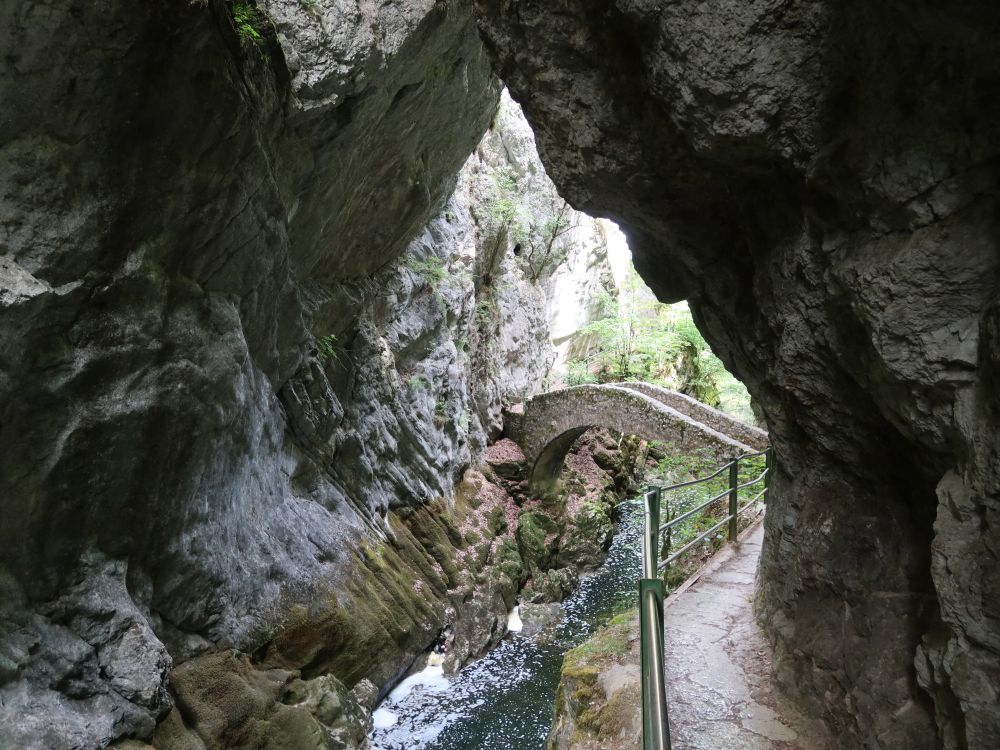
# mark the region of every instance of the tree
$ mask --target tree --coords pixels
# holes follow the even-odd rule
[[[553,215],[546,216],[539,220],[533,220],[528,233],[529,237],[530,251],[525,260],[528,270],[528,278],[537,284],[541,277],[553,271],[567,256],[567,248],[556,241],[572,229],[571,220],[572,210],[567,201],[563,200]]]
[[[749,398],[745,388],[726,370],[697,329],[686,303],[667,305],[658,302],[633,270],[617,296],[604,292],[600,298],[601,316],[579,332],[596,339],[596,349],[585,363],[567,363],[576,380],[581,380],[581,365],[588,371],[596,367],[599,378],[605,382],[636,380],[657,383],[686,393],[712,406],[722,406],[741,418],[750,419]]]

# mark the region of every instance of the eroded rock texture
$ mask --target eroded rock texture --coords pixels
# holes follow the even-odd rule
[[[762,565],[761,618],[776,643],[776,674],[810,711],[828,719],[850,748],[993,747],[1000,732],[1000,618],[998,458],[997,158],[1000,147],[1000,62],[996,43],[1000,12],[994,4],[775,2],[620,0],[614,3],[480,0],[481,26],[499,73],[524,107],[551,175],[576,207],[623,222],[641,274],[663,299],[689,298],[705,337],[763,407],[778,460]]]
[[[131,737],[160,747],[337,747],[362,745],[370,705],[426,648],[444,639],[452,667],[497,642],[523,577],[516,543],[500,544],[500,518],[486,517],[499,490],[470,469],[500,431],[502,408],[539,390],[551,361],[549,290],[557,263],[538,264],[546,220],[564,205],[539,164],[530,130],[509,99],[497,113],[500,91],[476,32],[469,2],[178,2],[132,4],[25,3],[3,14],[0,36],[0,425],[0,745],[27,748],[96,748]],[[570,231],[556,253],[610,277],[596,223],[567,209]],[[525,229],[516,236],[496,206],[513,195]]]
[[[250,649],[267,641],[296,604],[339,587],[361,537],[385,538],[382,516],[400,485],[433,500],[461,467],[460,451],[447,447],[433,476],[418,453],[426,426],[391,423],[400,399],[381,404],[367,356],[397,320],[386,320],[381,339],[370,332],[375,313],[362,318],[358,284],[401,253],[452,190],[455,175],[492,119],[499,93],[465,4],[428,2],[363,5],[268,2],[249,21],[260,41],[234,21],[229,4],[178,1],[155,4],[32,2],[6,8],[0,22],[0,101],[0,474],[3,631],[0,676],[4,692],[0,744],[21,747],[98,747],[118,737],[146,737],[171,705],[164,681],[171,664],[216,647]],[[340,376],[320,342],[355,343],[368,378]],[[404,470],[373,487],[369,452],[398,446]],[[435,636],[426,616],[414,642],[399,648],[404,655]],[[380,412],[367,421],[352,408],[361,397]],[[410,301],[418,284],[403,277],[396,289]],[[374,670],[391,676],[398,652]]]

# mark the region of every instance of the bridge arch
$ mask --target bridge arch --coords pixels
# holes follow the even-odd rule
[[[590,427],[603,427],[627,434],[635,434],[650,440],[671,440],[687,447],[709,447],[725,458],[756,450],[760,436],[751,432],[739,433],[741,437],[754,439],[749,443],[730,436],[670,405],[674,392],[660,389],[663,393],[648,392],[624,385],[607,384],[574,386],[539,395],[525,403],[521,414],[508,414],[508,433],[521,447],[531,466],[529,482],[532,490],[539,494],[550,490],[558,480],[565,457],[575,440]],[[727,419],[732,419],[715,410],[710,410]],[[762,436],[766,445],[766,433],[759,431]],[[682,401],[674,401],[683,407]]]

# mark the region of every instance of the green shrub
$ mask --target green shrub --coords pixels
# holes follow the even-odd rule
[[[408,388],[413,391],[425,391],[430,389],[430,382],[425,378],[421,376],[411,376],[408,381]]]
[[[419,259],[411,257],[406,263],[406,267],[433,289],[437,289],[441,282],[446,278],[447,274],[444,263],[438,256],[431,256],[425,259]]]
[[[237,2],[232,5],[232,12],[234,24],[242,45],[246,47],[261,44],[264,39],[259,29],[265,19],[264,14],[251,2]]]
[[[597,382],[596,376],[591,373],[587,362],[583,360],[572,360],[567,362],[567,369],[565,379],[566,385],[571,386],[593,383]]]
[[[486,327],[494,320],[498,313],[497,305],[494,299],[490,296],[486,296],[479,299],[476,304],[475,313],[477,323],[482,327]]]
[[[690,310],[685,302],[668,305],[657,302],[634,271],[617,296],[605,292],[601,297],[602,316],[581,330],[581,334],[591,338],[597,350],[591,357],[591,362],[599,368],[598,378],[604,382],[618,382],[634,380],[657,383],[688,394],[711,406],[719,407],[744,420],[753,422],[749,395],[745,387],[728,372],[721,361],[711,350],[694,323]]]
[[[336,349],[336,336],[332,334],[315,339],[315,342],[318,359],[325,361],[336,361],[338,357]]]

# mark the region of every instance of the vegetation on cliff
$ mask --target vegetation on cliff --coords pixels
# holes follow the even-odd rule
[[[636,380],[658,384],[690,395],[705,403],[752,423],[754,419],[746,387],[726,370],[722,362],[712,351],[695,324],[686,302],[663,304],[656,299],[629,264],[624,282],[615,294],[604,292],[600,297],[600,309],[596,319],[580,331],[580,337],[586,342],[584,355],[567,363],[566,384],[573,385],[595,382],[620,382]]]

